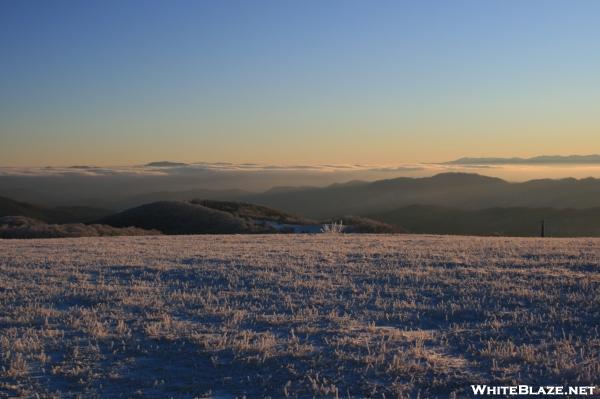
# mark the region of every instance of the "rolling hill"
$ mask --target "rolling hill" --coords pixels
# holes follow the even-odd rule
[[[169,191],[162,191],[150,192],[129,197],[113,201],[116,209],[124,210],[133,207],[142,205],[153,202],[162,201],[185,201],[194,198],[200,198],[210,200],[223,200],[234,201],[250,194],[246,191],[233,189],[229,190],[209,190],[200,188],[200,189]]]
[[[322,222],[299,217],[267,207],[246,203],[227,201],[201,200],[197,199],[189,201],[162,201],[139,206],[101,219],[97,223],[118,227],[133,227],[158,230],[166,234],[228,234],[259,233],[315,233],[320,231]],[[346,232],[353,233],[399,233],[407,231],[400,227],[364,217],[355,217],[347,216],[334,220],[343,222]],[[322,223],[329,223],[333,220],[327,220]]]
[[[154,229],[167,234],[231,234],[254,233],[307,232],[318,231],[320,225],[313,221],[265,207],[251,204],[227,201],[197,200],[187,201],[161,201],[143,205],[100,219],[97,223],[118,227],[136,227],[146,229]]]
[[[248,225],[243,219],[236,217],[229,213],[182,201],[160,201],[136,207],[101,219],[97,223],[118,227],[136,227],[150,230],[155,229],[167,234],[202,234],[213,233],[217,234],[246,233],[252,232],[252,226]]]
[[[212,209],[229,213],[250,223],[257,220],[270,221],[285,224],[313,224],[317,222],[301,217],[299,217],[267,207],[253,204],[230,201],[221,201],[202,199],[204,200],[197,199],[190,201],[191,204],[200,205]]]

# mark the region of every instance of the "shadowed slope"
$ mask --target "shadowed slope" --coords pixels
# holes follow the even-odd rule
[[[525,208],[514,207],[504,208],[499,207],[477,210],[463,210],[438,206],[412,205],[393,210],[370,215],[374,219],[406,228],[413,233],[476,235],[529,236],[540,236],[541,220],[545,220],[545,235],[550,236],[600,236],[600,208],[580,209]]]

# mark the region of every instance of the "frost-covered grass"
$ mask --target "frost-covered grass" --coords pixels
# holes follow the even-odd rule
[[[461,397],[470,396],[470,383],[581,385],[597,384],[600,373],[600,239],[537,239],[410,236],[319,235],[247,236],[180,236],[59,239],[17,241],[0,239],[0,396],[77,397],[249,397]]]

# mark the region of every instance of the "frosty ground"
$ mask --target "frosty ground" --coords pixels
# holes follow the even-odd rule
[[[0,240],[0,397],[148,397],[152,398],[313,397],[469,397],[471,384],[597,385],[600,372],[600,240],[351,235],[240,235],[236,236],[176,236],[22,240]]]

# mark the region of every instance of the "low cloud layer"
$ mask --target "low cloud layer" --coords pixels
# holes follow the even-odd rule
[[[321,186],[352,181],[369,181],[402,177],[424,177],[446,172],[475,173],[502,178],[509,181],[521,181],[545,178],[575,178],[600,177],[600,165],[591,164],[557,165],[542,164],[536,165],[492,164],[488,165],[434,164],[419,163],[391,165],[339,164],[302,165],[286,165],[218,162],[214,163],[203,162],[190,164],[158,163],[163,166],[136,165],[130,166],[98,167],[91,165],[77,165],[66,167],[23,168],[11,167],[0,168],[0,196],[26,201],[54,205],[89,205],[105,207],[113,207],[116,202],[121,203],[129,198],[156,192],[195,191],[194,196],[203,196],[202,191],[230,191],[261,192],[277,187]]]
[[[459,160],[446,163],[407,163],[395,165],[349,164],[285,165],[246,163],[212,162],[185,163],[156,162],[156,164],[173,164],[160,166],[146,165],[100,167],[90,165],[77,165],[65,167],[0,167],[0,177],[154,177],[186,177],[227,176],[236,175],[241,177],[264,176],[314,176],[316,186],[322,180],[326,182],[340,182],[359,179],[372,180],[406,176],[411,177],[422,177],[447,172],[455,172],[478,173],[514,181],[521,181],[540,178],[589,177],[600,177],[600,163],[583,162],[577,163],[528,163],[524,162],[510,163],[508,158],[485,163],[486,158],[463,158],[464,161]],[[269,184],[254,188],[258,190],[270,188]],[[226,188],[243,188],[238,186]]]
[[[409,164],[394,166],[348,164],[295,165],[256,164],[252,163],[230,163],[224,162],[183,164],[163,162],[157,162],[158,166],[153,164],[145,165],[102,167],[82,165],[63,167],[0,167],[0,176],[106,176],[127,175],[138,176],[142,175],[155,176],[165,176],[199,174],[210,172],[220,173],[239,172],[262,173],[276,172],[303,173],[320,173],[385,172],[415,172],[433,168],[439,170],[447,169],[447,166],[431,164]]]

